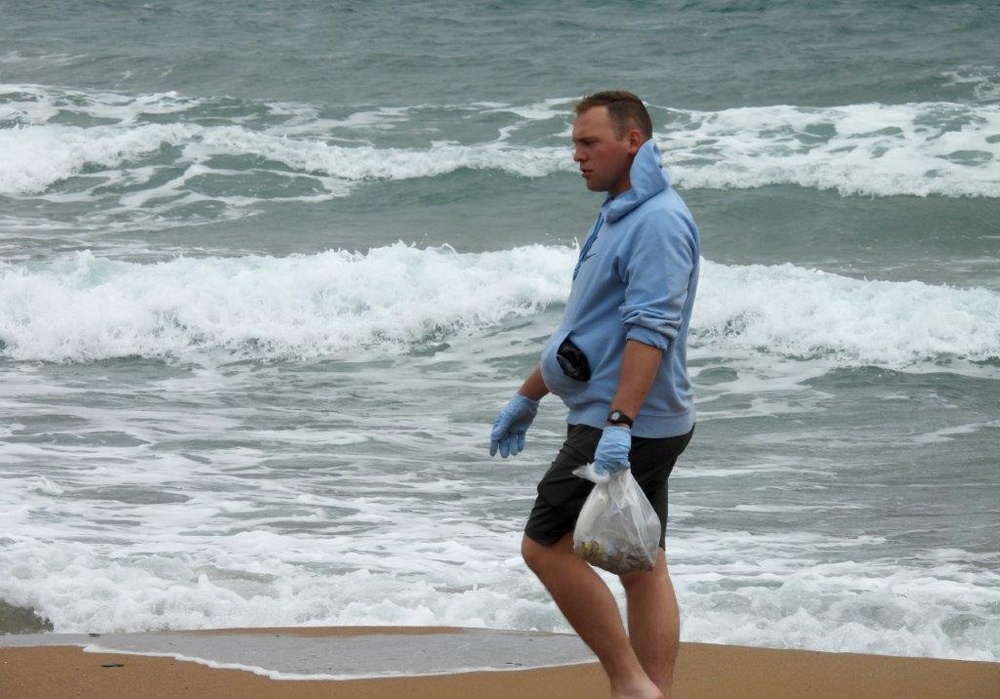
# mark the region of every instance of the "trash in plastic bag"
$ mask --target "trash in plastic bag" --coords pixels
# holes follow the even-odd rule
[[[659,518],[629,468],[607,475],[597,474],[592,463],[574,470],[574,474],[595,482],[595,486],[582,507],[574,532],[574,551],[591,564],[613,573],[620,574],[652,570],[656,560],[660,534]]]

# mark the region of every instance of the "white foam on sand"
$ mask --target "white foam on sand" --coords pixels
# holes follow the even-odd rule
[[[481,629],[434,629],[425,633],[408,629],[400,633],[385,629],[375,633],[300,634],[294,630],[276,629],[203,634],[183,632],[92,635],[40,634],[0,637],[0,647],[24,646],[79,645],[85,652],[168,657],[200,664],[216,669],[237,669],[278,680],[345,680],[529,669],[595,662],[594,656],[576,635]]]

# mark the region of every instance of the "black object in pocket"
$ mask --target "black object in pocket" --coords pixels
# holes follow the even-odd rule
[[[591,370],[586,355],[567,337],[559,347],[556,356],[559,365],[565,375],[575,380],[584,382],[589,380],[591,376]]]

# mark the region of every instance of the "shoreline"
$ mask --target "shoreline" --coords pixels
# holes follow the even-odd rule
[[[0,697],[115,697],[142,696],[147,698],[242,696],[283,698],[342,697],[359,698],[397,696],[444,699],[474,696],[481,699],[563,697],[585,699],[609,696],[606,678],[592,655],[574,635],[429,627],[310,627],[237,629],[129,634],[33,634],[26,636],[0,636]],[[783,697],[845,698],[867,696],[990,699],[1000,696],[1000,663],[761,648],[684,642],[678,659],[674,699],[773,699]]]

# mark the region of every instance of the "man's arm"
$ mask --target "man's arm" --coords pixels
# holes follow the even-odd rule
[[[536,367],[534,371],[527,377],[518,391],[518,393],[534,401],[538,401],[549,393],[549,389],[546,386],[542,378],[540,367]]]
[[[628,340],[625,346],[618,387],[611,403],[611,410],[617,409],[634,420],[643,404],[656,378],[663,355],[663,350],[635,340]]]
[[[628,340],[625,345],[618,387],[611,404],[611,409],[620,411],[634,420],[643,404],[653,384],[661,362],[663,350],[636,340]],[[631,429],[624,425],[608,423],[604,428],[594,456],[594,470],[601,475],[617,472],[628,467],[631,447]]]

